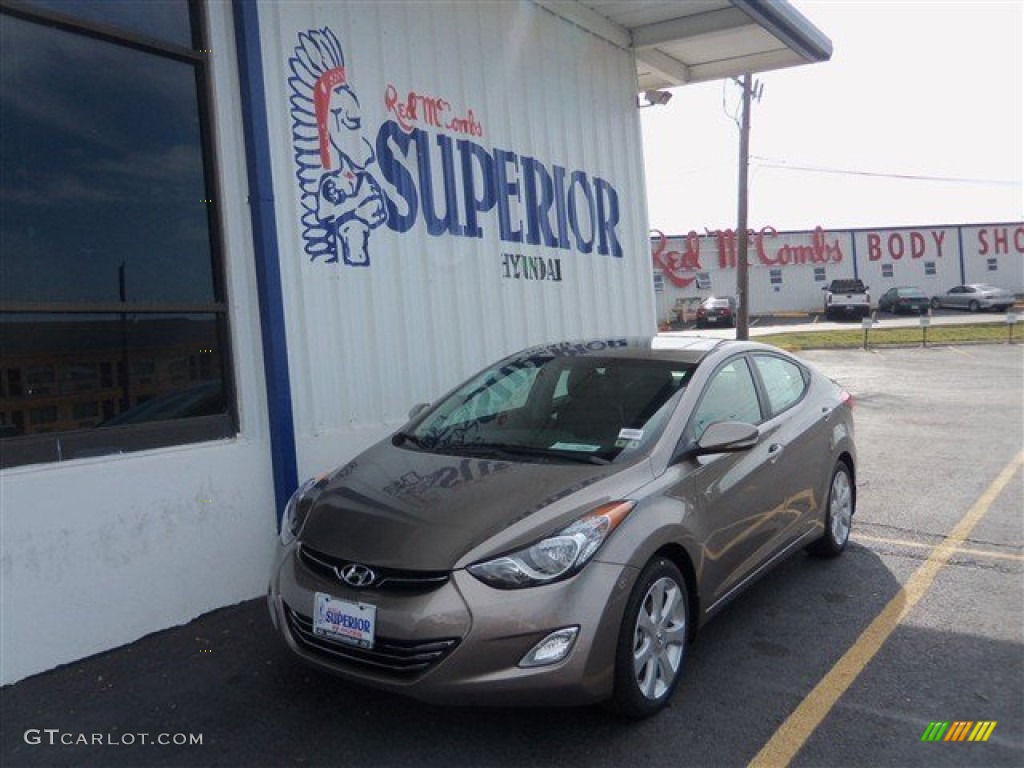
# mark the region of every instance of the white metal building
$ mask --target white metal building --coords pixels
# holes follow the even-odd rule
[[[931,296],[965,283],[987,283],[1024,295],[1024,222],[988,224],[825,231],[821,228],[797,232],[779,232],[770,226],[748,233],[749,304],[752,315],[820,311],[823,306],[822,288],[832,279],[860,277],[869,288],[873,301],[892,286],[917,286]],[[736,294],[737,237],[732,230],[713,230],[701,235],[694,230],[683,236],[668,236],[655,232],[651,244],[659,323],[670,322],[693,310],[702,299],[711,295],[727,296]]]
[[[53,0],[29,4],[0,0],[0,118],[4,127],[0,295],[0,502],[2,506],[2,684],[12,682],[263,592],[280,508],[300,478],[339,464],[401,424],[411,404],[432,399],[477,368],[515,349],[559,338],[647,333],[655,328],[637,100],[638,91],[828,59],[832,44],[785,3],[736,0],[688,2],[525,0],[502,2],[191,2],[146,4]]]

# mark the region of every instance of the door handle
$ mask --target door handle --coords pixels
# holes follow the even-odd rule
[[[770,461],[774,463],[782,455],[785,445],[778,443],[772,443],[768,449],[768,454]]]

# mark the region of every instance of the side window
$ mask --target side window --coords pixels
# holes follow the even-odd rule
[[[758,399],[752,376],[746,361],[741,357],[729,362],[716,372],[707,387],[694,413],[691,429],[693,439],[699,439],[709,424],[724,421],[739,421],[757,424],[762,420]]]
[[[771,409],[773,415],[780,413],[793,405],[803,396],[807,385],[802,369],[789,361],[773,355],[755,355],[754,359],[758,372],[764,385]]]

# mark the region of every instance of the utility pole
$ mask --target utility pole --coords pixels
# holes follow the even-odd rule
[[[742,89],[742,106],[739,149],[737,246],[737,281],[738,313],[736,327],[736,340],[745,340],[749,339],[749,304],[748,300],[749,288],[748,261],[748,172],[751,94],[752,86],[750,73],[745,73],[739,81]]]

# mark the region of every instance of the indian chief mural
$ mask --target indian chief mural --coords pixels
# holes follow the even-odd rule
[[[323,258],[327,262],[341,261],[350,266],[370,266],[368,244],[370,232],[384,222],[387,216],[379,184],[369,170],[376,163],[373,148],[363,135],[359,102],[352,88],[346,71],[342,47],[334,33],[327,27],[299,34],[299,42],[289,60],[293,146],[301,195],[303,232],[305,251],[312,261]]]

